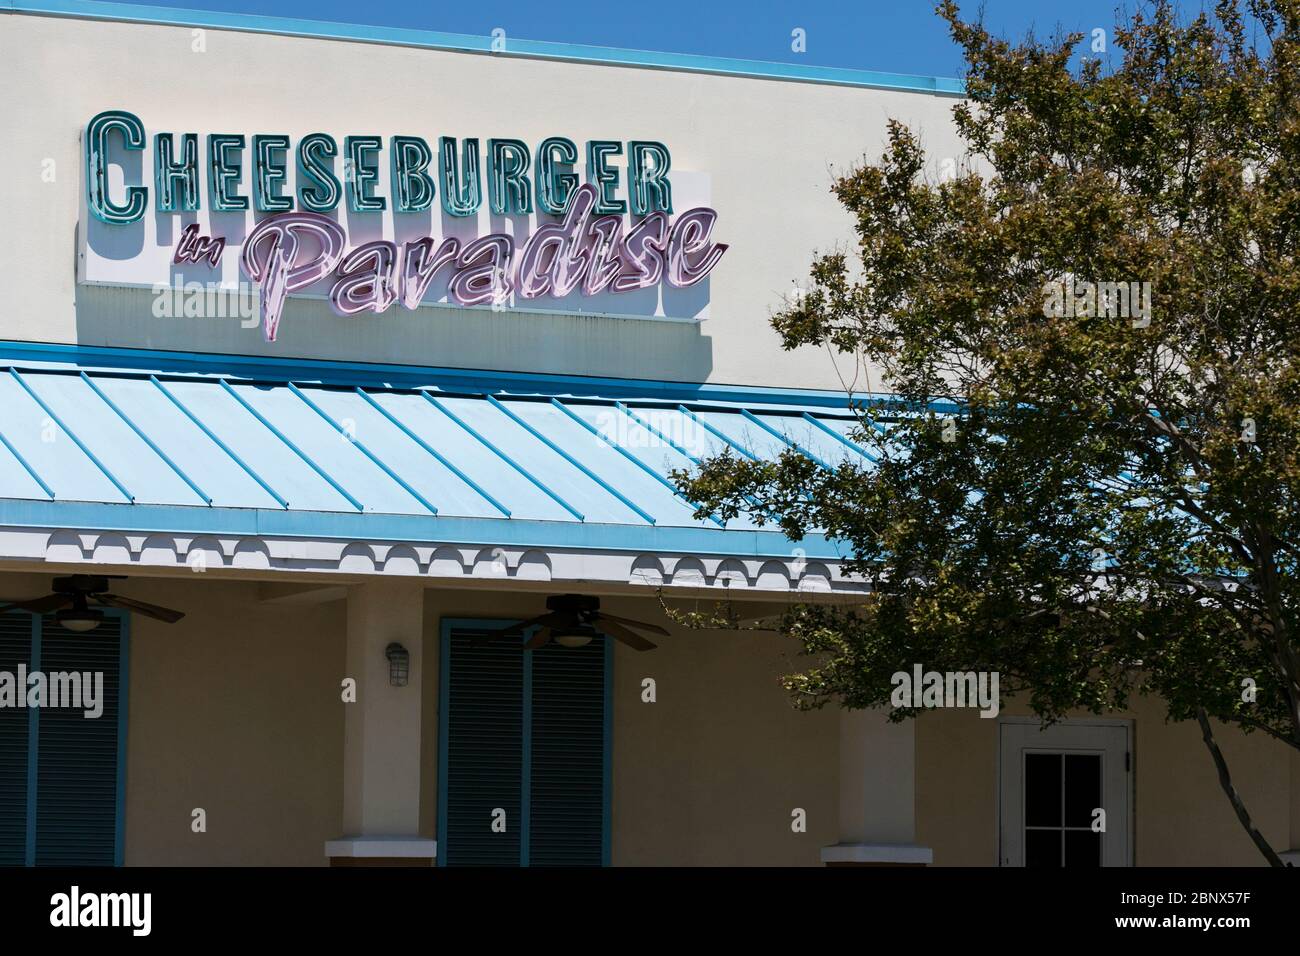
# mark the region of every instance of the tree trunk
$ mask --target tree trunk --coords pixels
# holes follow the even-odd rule
[[[1216,741],[1208,718],[1204,708],[1197,707],[1197,718],[1202,730],[1203,739],[1213,759],[1217,769],[1220,785],[1228,797],[1239,820],[1252,840],[1271,866],[1278,867],[1288,866],[1280,857],[1254,825],[1249,813],[1232,783],[1226,762]]]

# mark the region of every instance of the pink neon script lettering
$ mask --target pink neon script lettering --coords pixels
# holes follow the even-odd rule
[[[278,214],[259,223],[246,238],[241,254],[241,267],[249,279],[260,284],[260,301],[264,338],[275,342],[285,300],[289,293],[306,287],[330,274],[341,260],[346,242],[346,234],[340,225],[320,214],[305,212]]]

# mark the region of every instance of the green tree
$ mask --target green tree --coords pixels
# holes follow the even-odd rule
[[[1159,695],[1173,721],[1196,720],[1237,816],[1269,863],[1281,865],[1233,786],[1210,718],[1300,749],[1300,594],[1295,573],[1300,549],[1300,266],[1300,0],[1223,0],[1212,13],[1184,19],[1167,0],[1151,3],[1114,30],[1111,55],[1072,62],[1083,35],[1010,43],[963,19],[950,0],[937,7],[968,61],[967,97],[952,110],[965,150],[953,175],[939,177],[916,132],[891,122],[885,154],[836,179],[832,190],[854,221],[858,247],[815,256],[808,290],[772,318],[785,347],[828,346],[878,370],[880,391],[855,399],[857,443],[874,448],[880,463],[823,468],[795,452],[761,463],[720,456],[676,480],[705,514],[754,516],[795,538],[822,532],[851,546],[848,570],[870,581],[871,595],[855,605],[799,604],[784,613],[780,629],[801,641],[809,661],[785,681],[799,707],[888,705],[892,674],[920,662],[936,670],[992,669],[1044,719],[1124,707],[1135,693]]]

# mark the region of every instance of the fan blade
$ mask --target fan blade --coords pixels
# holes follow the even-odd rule
[[[658,625],[628,619],[612,615],[600,610],[597,614],[597,620],[611,621],[625,626],[664,636],[669,636],[671,632]]]
[[[99,604],[129,610],[171,624],[176,623],[185,617],[184,613],[166,608],[110,594],[92,595],[92,600]]]
[[[549,626],[568,622],[570,615],[564,612],[551,612],[540,616],[520,622],[489,632],[491,636],[495,637],[521,633],[534,626]]]
[[[654,649],[658,646],[645,638],[625,628],[620,624],[606,620],[598,621],[596,626],[607,634],[639,651],[646,651]]]
[[[546,627],[542,627],[524,644],[524,648],[534,650],[540,648],[550,641],[553,633],[551,629]]]
[[[74,598],[70,595],[60,594],[52,594],[41,598],[25,601],[19,601],[0,607],[0,612],[16,609],[25,610],[37,614],[44,614],[61,608],[72,603]]]

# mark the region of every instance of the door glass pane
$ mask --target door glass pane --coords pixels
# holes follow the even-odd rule
[[[1026,753],[1024,757],[1025,779],[1025,825],[1030,827],[1053,826],[1059,827],[1061,823],[1061,754]]]
[[[1030,867],[1061,867],[1061,831],[1057,829],[1045,829],[1043,830],[1027,830],[1025,834],[1025,866]]]
[[[1090,830],[1066,830],[1065,835],[1065,866],[1077,868],[1099,867],[1101,862],[1101,833],[1095,833]]]
[[[1064,756],[1065,822],[1066,827],[1091,827],[1094,809],[1101,807],[1101,756],[1097,754],[1068,754]]]

